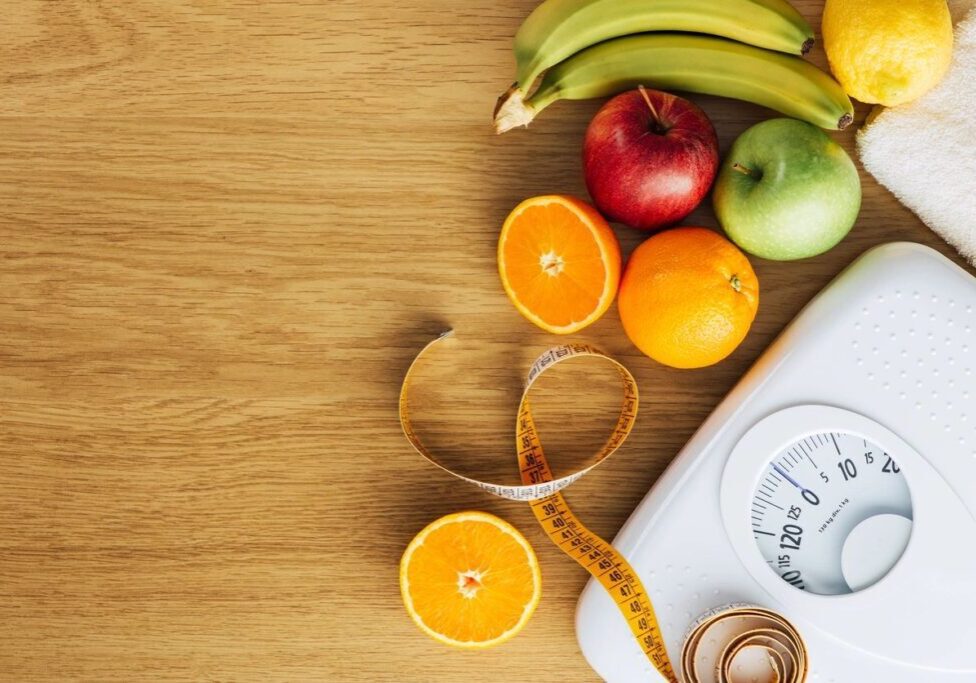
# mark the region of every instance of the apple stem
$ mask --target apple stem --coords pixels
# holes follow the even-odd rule
[[[755,171],[737,162],[732,165],[733,169],[745,175],[758,179],[761,175]]]
[[[643,85],[639,85],[638,89],[643,98],[650,110],[656,122],[660,125],[661,120],[647,93],[646,89]]]

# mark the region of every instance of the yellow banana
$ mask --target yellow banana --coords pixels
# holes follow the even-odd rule
[[[814,43],[814,35],[810,26],[786,0],[547,0],[536,8],[522,24],[515,37],[514,48],[517,64],[517,85],[526,93],[543,71],[582,50],[603,41],[631,34],[655,31],[675,31],[714,34],[769,49],[796,54],[805,54]]]
[[[667,90],[687,91],[733,98],[756,103],[827,129],[843,129],[853,121],[853,109],[850,99],[834,79],[804,59],[716,37],[684,34],[655,33],[621,37],[590,47],[549,69],[533,94],[526,98],[515,85],[499,99],[495,113],[495,131],[502,133],[518,126],[528,125],[544,108],[561,99],[579,100],[606,96],[640,85]]]

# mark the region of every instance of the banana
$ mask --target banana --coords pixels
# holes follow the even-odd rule
[[[533,94],[527,98],[516,85],[503,95],[496,106],[494,123],[498,134],[528,124],[546,107],[561,99],[577,100],[607,96],[640,85],[667,90],[687,91],[734,98],[759,104],[828,129],[843,129],[853,121],[853,109],[850,99],[834,79],[804,59],[716,37],[682,34],[656,33],[622,37],[592,46],[549,69]]]
[[[786,0],[547,0],[536,8],[522,24],[515,37],[514,48],[517,64],[517,84],[526,93],[543,71],[582,50],[603,41],[630,34],[655,31],[675,31],[714,34],[765,48],[796,54],[805,54],[814,43],[814,35],[810,26]]]

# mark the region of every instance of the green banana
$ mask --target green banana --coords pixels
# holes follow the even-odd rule
[[[805,54],[814,43],[814,35],[810,26],[786,0],[547,0],[536,8],[522,24],[515,37],[514,48],[517,64],[517,82],[524,92],[528,91],[543,71],[582,50],[603,41],[631,34],[655,31],[675,31],[714,34],[765,48],[796,54]]]
[[[716,37],[682,34],[656,33],[622,37],[590,47],[549,69],[533,94],[526,98],[516,85],[500,98],[495,111],[495,127],[498,134],[528,124],[547,106],[561,99],[579,100],[606,96],[641,85],[667,90],[689,91],[750,101],[828,129],[843,129],[853,121],[853,109],[850,99],[834,79],[804,59]]]

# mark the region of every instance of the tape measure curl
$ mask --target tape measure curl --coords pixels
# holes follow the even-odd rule
[[[446,467],[421,442],[410,422],[409,391],[412,374],[421,358],[435,345],[453,334],[449,332],[430,343],[423,349],[408,369],[400,392],[399,413],[405,435],[418,453],[444,471],[498,496],[512,500],[529,502],[534,514],[552,541],[597,579],[613,598],[645,654],[665,679],[673,683],[678,683],[664,643],[653,607],[637,574],[625,559],[608,543],[586,528],[572,512],[559,491],[576,481],[612,455],[628,436],[635,422],[639,400],[636,382],[630,372],[621,364],[595,348],[585,344],[568,344],[549,349],[531,365],[519,406],[516,428],[516,448],[522,485],[504,485],[473,479]],[[605,360],[615,367],[622,384],[624,397],[616,424],[609,438],[586,467],[561,478],[554,480],[536,430],[528,396],[532,387],[541,375],[564,361],[583,357]]]
[[[596,348],[586,344],[569,344],[553,347],[537,358],[530,368],[519,404],[516,427],[516,449],[522,485],[503,485],[468,477],[444,465],[419,439],[410,421],[409,392],[413,371],[430,349],[454,333],[448,332],[428,344],[415,358],[404,378],[399,399],[399,417],[406,437],[419,454],[446,473],[475,485],[496,496],[529,503],[535,516],[553,543],[590,573],[603,587],[615,602],[644,654],[664,679],[672,683],[679,683],[665,645],[653,606],[639,576],[623,556],[610,544],[586,528],[570,509],[560,491],[579,479],[611,456],[628,437],[636,419],[640,399],[636,382],[626,367]],[[592,358],[610,363],[618,373],[623,390],[621,409],[612,433],[587,466],[568,475],[554,479],[535,426],[529,400],[530,389],[543,373],[572,358]],[[785,677],[771,679],[771,683],[800,683],[805,677],[805,650],[799,640],[802,657],[776,645],[780,642],[775,634],[760,629],[759,633],[748,632],[729,646],[731,650],[717,658],[716,683],[736,683],[730,667],[742,651],[757,646],[768,646],[770,667]],[[700,648],[701,634],[708,631],[707,627],[701,633],[693,630],[684,646],[692,664],[684,663],[687,683],[711,683],[712,679],[696,677],[695,658]],[[796,633],[786,621],[769,611],[771,617],[788,626],[791,633]],[[785,673],[803,671],[801,678],[786,677]]]
[[[765,683],[800,683],[806,679],[808,671],[806,647],[801,637],[791,623],[771,610],[748,604],[735,604],[711,610],[698,619],[689,630],[683,647],[681,663],[686,683],[743,683],[754,681]]]
[[[445,472],[474,485],[494,495],[516,501],[529,502],[544,498],[562,490],[592,470],[615,452],[627,437],[635,421],[638,402],[637,386],[633,377],[623,365],[592,346],[584,344],[569,344],[551,348],[535,360],[529,371],[519,406],[516,442],[523,485],[498,484],[468,477],[442,464],[438,459],[421,441],[412,427],[409,408],[409,390],[413,373],[429,350],[444,340],[453,337],[453,332],[447,332],[431,342],[418,354],[407,371],[401,389],[399,401],[399,417],[406,437],[418,453]],[[609,362],[616,368],[624,388],[624,400],[618,420],[609,438],[587,466],[559,479],[552,478],[533,426],[528,397],[531,388],[542,374],[562,362],[579,357],[597,358]]]

